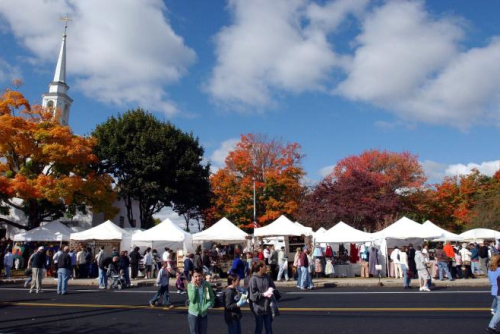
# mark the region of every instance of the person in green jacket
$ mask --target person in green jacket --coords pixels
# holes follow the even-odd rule
[[[203,273],[199,268],[195,268],[191,281],[188,285],[187,291],[189,300],[188,319],[190,334],[206,334],[208,325],[208,316],[207,312],[209,308],[213,307],[215,303],[215,295],[210,284],[203,280]]]

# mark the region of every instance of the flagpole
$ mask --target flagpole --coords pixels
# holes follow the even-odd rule
[[[257,227],[256,212],[256,187],[255,178],[253,181],[253,215],[254,221],[253,223],[254,227],[254,231]]]

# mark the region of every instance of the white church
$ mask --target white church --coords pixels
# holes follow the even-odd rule
[[[66,81],[66,54],[67,24],[66,24],[55,72],[53,80],[49,85],[49,92],[42,95],[42,106],[48,108],[59,111],[60,121],[62,125],[69,126],[69,120],[71,105],[73,101],[68,94],[69,87]],[[58,220],[77,232],[84,230],[104,222],[104,213],[92,212],[92,208],[88,208],[86,215],[79,213],[70,219],[64,218]],[[122,228],[137,227],[141,227],[140,224],[138,202],[134,203],[134,221],[132,225],[128,222],[125,204],[123,201],[117,201],[112,205],[120,209],[118,214],[110,220]],[[0,238],[4,237],[13,239],[14,235],[25,231],[4,223],[0,223]],[[4,218],[14,221],[18,223],[27,225],[27,219],[21,211],[13,208],[11,208],[9,216],[4,216]]]

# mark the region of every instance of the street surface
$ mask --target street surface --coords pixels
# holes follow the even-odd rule
[[[491,299],[487,288],[438,288],[430,293],[420,292],[416,289],[404,290],[397,288],[327,288],[310,291],[286,288],[280,289],[282,296],[280,303],[281,315],[274,320],[273,327],[275,333],[359,333],[363,331],[374,333],[465,333],[483,333],[491,316],[489,310]],[[187,310],[184,304],[187,297],[173,292],[170,298],[176,307],[170,310],[149,307],[148,301],[156,291],[154,287],[138,287],[120,291],[101,291],[93,287],[70,287],[68,295],[58,297],[54,287],[48,287],[43,294],[30,294],[21,285],[0,285],[0,333],[188,333],[188,327],[186,318]],[[212,309],[209,314],[209,333],[226,333],[222,309]],[[254,327],[253,315],[248,310],[243,313],[242,325],[244,333],[253,333]]]

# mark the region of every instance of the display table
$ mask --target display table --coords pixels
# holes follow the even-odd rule
[[[353,266],[349,264],[344,264],[346,265],[334,265],[334,272],[333,277],[342,277],[353,278],[354,276]]]

